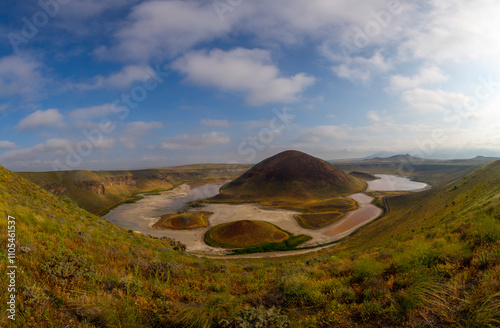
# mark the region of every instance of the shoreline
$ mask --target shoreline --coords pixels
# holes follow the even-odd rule
[[[209,183],[199,184],[194,188],[187,184],[180,185],[159,195],[149,196],[133,204],[123,204],[103,217],[116,225],[146,235],[150,235],[154,237],[167,237],[185,244],[188,253],[198,257],[231,258],[258,258],[292,256],[317,251],[337,245],[356,233],[372,222],[386,215],[390,211],[373,204],[374,198],[364,193],[370,191],[369,187],[363,192],[346,196],[356,201],[358,208],[349,212],[339,221],[317,230],[307,229],[300,226],[294,216],[300,212],[282,209],[269,209],[257,204],[216,204],[208,203],[202,208],[195,208],[190,211],[210,211],[215,213],[208,220],[208,226],[192,230],[174,230],[153,228],[154,224],[166,213],[177,213],[179,209],[187,208],[191,202],[208,197],[218,192],[220,186]],[[264,221],[275,225],[282,229],[295,235],[301,234],[311,236],[311,240],[306,242],[293,250],[276,252],[230,255],[231,250],[207,245],[204,241],[204,234],[213,227],[220,224],[244,219]],[[412,191],[421,191],[431,187],[427,184],[424,189],[418,189]]]

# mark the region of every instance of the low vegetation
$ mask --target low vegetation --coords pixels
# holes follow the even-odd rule
[[[208,226],[208,219],[214,212],[204,211],[194,211],[192,212],[186,212],[178,214],[167,214],[162,216],[158,222],[153,225],[154,228],[163,229],[183,230],[184,229],[195,229],[202,228]]]
[[[205,237],[205,241],[210,245],[215,247],[236,248],[245,248],[257,246],[267,243],[278,243],[289,239],[290,234],[270,223],[262,221],[241,220],[221,224],[207,231]]]
[[[0,212],[16,217],[18,275],[16,279],[17,311],[16,326],[23,327],[250,327],[258,325],[272,327],[499,327],[500,317],[500,162],[496,162],[427,191],[388,198],[389,213],[340,245],[305,255],[281,258],[217,260],[197,257],[174,250],[170,240],[150,238],[121,229],[59,197],[50,194],[7,170],[0,168]],[[9,327],[8,319],[4,314],[0,319],[0,326]],[[7,300],[7,288],[0,288],[0,299]],[[7,275],[0,275],[0,285],[7,286]],[[7,245],[6,234],[0,234],[0,244]],[[1,247],[0,256],[6,259],[6,249]]]

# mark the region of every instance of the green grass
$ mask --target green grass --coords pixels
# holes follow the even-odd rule
[[[246,248],[260,246],[263,244],[276,243],[280,243],[290,238],[289,233],[268,222],[258,221],[243,220],[224,223],[214,227],[205,233],[205,242],[209,245],[214,247],[235,248]]]
[[[18,309],[15,326],[4,315],[0,317],[0,326],[6,327],[208,327],[233,326],[267,318],[275,324],[287,322],[294,327],[499,327],[500,278],[500,161],[424,192],[388,198],[389,214],[337,246],[305,255],[280,258],[215,260],[174,251],[174,242],[167,239],[148,238],[139,234],[131,233],[87,212],[0,167],[0,212],[16,217],[18,275],[16,280]],[[308,237],[292,235],[288,242],[290,247]],[[0,288],[0,299],[6,300],[9,294],[6,288]],[[287,246],[260,245],[263,251]],[[0,286],[7,286],[7,275],[0,275]],[[7,245],[6,235],[1,233],[0,244]],[[6,231],[6,220],[1,220],[1,231]],[[0,256],[7,257],[4,245],[0,250]]]
[[[289,234],[289,238],[281,242],[263,243],[257,246],[235,249],[231,250],[233,255],[239,255],[257,253],[278,252],[295,250],[298,246],[312,239],[311,237],[306,235],[300,235],[296,236],[292,234]]]

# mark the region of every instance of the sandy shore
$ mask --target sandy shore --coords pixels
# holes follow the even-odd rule
[[[223,255],[229,252],[225,249],[212,247],[204,243],[204,235],[210,228],[223,223],[240,220],[257,220],[269,222],[295,235],[305,234],[311,236],[311,240],[300,246],[305,247],[316,246],[336,241],[345,237],[361,226],[378,217],[381,212],[379,208],[371,204],[372,198],[363,194],[357,194],[349,196],[358,202],[359,208],[348,213],[342,220],[324,228],[316,230],[305,229],[300,226],[294,216],[300,212],[285,210],[268,209],[256,204],[241,204],[237,205],[221,204],[208,204],[204,207],[196,210],[210,211],[215,213],[209,218],[209,227],[192,230],[166,230],[156,229],[152,227],[164,214],[175,213],[188,202],[213,195],[218,192],[219,185],[208,185],[192,189],[187,185],[183,185],[171,191],[165,192],[158,196],[147,196],[143,199],[133,204],[123,204],[105,216],[106,219],[126,229],[157,237],[167,237],[172,238],[186,245],[188,251],[205,255]],[[315,250],[308,249],[294,251],[295,255]],[[292,255],[292,252],[285,252],[284,255]]]

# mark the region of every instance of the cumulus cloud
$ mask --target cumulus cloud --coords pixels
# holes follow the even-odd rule
[[[222,133],[216,132],[210,132],[212,133],[190,135],[188,134],[184,134],[173,137],[163,139],[163,144],[159,147],[164,150],[196,150],[218,145],[230,143],[230,137]]]
[[[9,141],[1,140],[0,141],[0,149],[16,149],[17,147],[15,143]]]
[[[136,122],[131,122],[127,124],[125,129],[125,133],[132,134],[141,134],[153,129],[158,129],[163,127],[163,123],[162,122],[154,121],[147,122],[141,121],[134,121]]]
[[[0,58],[0,97],[19,95],[31,98],[37,94],[42,85],[44,80],[41,74],[40,69],[41,65],[37,62],[29,59],[18,56],[8,56]]]
[[[70,112],[69,117],[73,119],[82,120],[89,120],[97,118],[102,118],[112,114],[113,104],[106,104],[76,109]]]
[[[380,122],[382,120],[377,111],[373,110],[372,110],[367,113],[367,118],[375,122]]]
[[[333,140],[344,140],[348,139],[352,137],[353,128],[347,125],[343,125],[339,126],[335,125],[324,125],[320,126],[316,126],[312,128],[304,129],[299,137],[294,141],[297,143],[309,143],[330,142]]]
[[[141,141],[141,135],[145,134],[149,131],[154,129],[158,129],[163,127],[163,123],[154,121],[149,122],[139,121],[134,121],[136,122],[131,122],[126,125],[123,134],[119,139],[122,144],[128,149],[135,149]]]
[[[372,57],[367,58],[359,56],[356,56],[348,59],[343,63],[339,65],[332,67],[333,72],[338,76],[352,81],[359,81],[366,83],[370,81],[373,73],[382,73],[386,72],[392,68],[392,66],[384,56],[380,52],[376,52]]]
[[[230,124],[228,120],[224,120],[206,119],[202,119],[200,122],[200,124],[205,126],[212,127],[229,127],[230,125]]]
[[[416,75],[409,77],[401,75],[394,75],[390,77],[390,85],[385,91],[396,91],[416,88],[424,85],[444,82],[448,80],[449,76],[442,71],[438,66],[434,65],[427,66],[421,67],[419,71]]]
[[[29,115],[20,121],[17,126],[21,131],[29,130],[41,127],[58,128],[65,128],[66,124],[64,123],[64,119],[57,109],[49,109],[45,111],[39,110]]]
[[[500,3],[489,0],[468,1],[464,0],[437,0],[429,2],[427,7],[420,12],[418,16],[407,22],[406,40],[399,45],[399,55],[404,59],[421,58],[435,62],[454,61],[459,61],[467,59],[474,59],[497,58],[500,51],[500,44],[498,40],[497,32],[500,28],[500,22],[497,14],[500,10]]]
[[[74,153],[78,154],[78,146],[81,141],[77,141],[61,138],[51,138],[42,143],[37,144],[31,147],[16,149],[9,151],[0,156],[0,161],[6,166],[18,169],[22,168],[35,169],[33,168],[53,170],[54,169],[53,164],[58,163],[66,163],[67,156],[74,158]],[[91,150],[99,150],[108,149],[114,146],[114,140],[110,138],[105,138],[98,144],[92,146]],[[85,155],[79,154],[82,158],[86,158],[92,154]],[[69,168],[75,168],[73,165]]]
[[[138,5],[133,8],[129,18],[129,23],[116,34],[117,45],[110,49],[99,49],[97,54],[101,56],[111,56],[134,61],[144,62],[152,58],[162,58],[172,56],[191,47],[200,42],[206,42],[230,32],[230,25],[227,20],[221,22],[218,17],[211,2],[181,1],[149,1]]]
[[[54,139],[49,139],[44,143],[37,144],[33,146],[28,148],[18,149],[12,150],[4,154],[0,157],[2,160],[11,161],[24,161],[22,160],[32,161],[38,159],[37,156],[43,153],[52,153],[56,155],[63,155],[66,148],[71,145],[71,141],[69,139],[53,138]]]
[[[314,78],[302,73],[297,74],[291,77],[281,77],[279,70],[271,61],[269,50],[236,48],[228,51],[216,49],[209,52],[199,51],[189,53],[174,62],[172,67],[186,75],[186,80],[198,85],[218,88],[228,91],[242,92],[247,94],[246,100],[251,104],[258,105],[270,102],[291,102],[297,100],[300,93],[315,82]]]
[[[143,81],[151,78],[154,71],[151,67],[147,66],[137,65],[127,65],[122,68],[119,72],[112,74],[108,76],[96,76],[89,82],[80,83],[72,84],[72,87],[77,89],[84,90],[91,90],[103,88],[113,88],[122,89],[130,87],[134,82]]]
[[[460,93],[447,92],[439,89],[437,90],[431,90],[416,88],[415,89],[406,91],[402,94],[402,99],[410,105],[410,109],[414,110],[420,113],[439,112],[443,112],[448,108],[465,105],[471,99]]]

